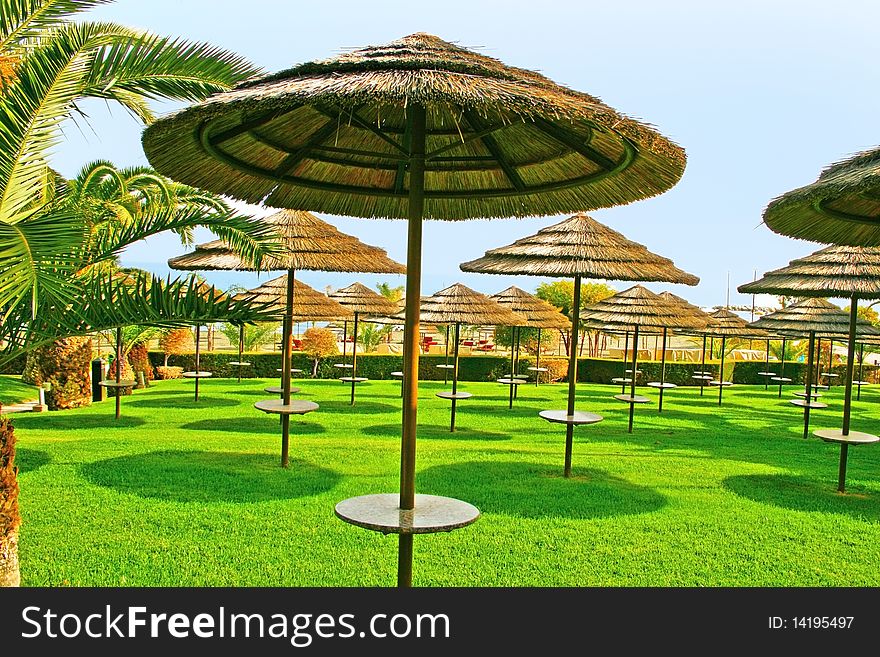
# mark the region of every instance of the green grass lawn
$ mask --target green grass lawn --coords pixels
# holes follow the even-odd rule
[[[20,376],[10,375],[0,375],[0,405],[13,404],[37,400],[39,393],[37,387],[22,383]]]
[[[677,389],[666,394],[662,416],[654,404],[637,406],[634,434],[626,433],[627,406],[611,398],[619,387],[579,385],[578,408],[604,415],[604,422],[575,429],[572,479],[562,478],[564,427],[537,418],[540,409],[565,407],[564,385],[524,386],[512,411],[507,408],[506,385],[463,383],[476,397],[459,404],[458,433],[448,432],[449,404],[433,396],[443,383],[422,383],[416,491],[451,496],[476,504],[483,516],[474,524],[456,532],[415,537],[414,586],[879,586],[880,574],[880,444],[850,448],[846,495],[836,493],[839,447],[814,439],[803,441],[801,411],[760,386],[738,386],[725,390],[725,404],[717,407],[717,390]],[[112,400],[74,411],[16,415],[23,523],[20,534],[23,586],[394,586],[397,538],[363,530],[334,518],[334,504],[350,496],[398,491],[400,402],[398,381],[363,383],[355,407],[348,406],[348,387],[336,381],[300,381],[303,399],[318,401],[321,410],[292,420],[291,469],[279,469],[279,420],[252,409],[268,381],[216,379],[201,382],[202,400],[193,402],[191,381],[161,381],[122,400],[122,419],[114,421]],[[853,430],[880,432],[880,389],[867,387],[853,408]],[[835,388],[823,398],[831,407],[813,414],[815,428],[840,426],[843,388]],[[656,390],[639,390],[656,400]]]

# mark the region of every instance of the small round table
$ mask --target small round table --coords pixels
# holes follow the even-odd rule
[[[283,386],[268,386],[264,388],[264,392],[279,394],[283,394]],[[296,394],[301,391],[300,387],[292,386],[290,388],[290,394]]]
[[[399,493],[362,495],[344,500],[335,505],[335,513],[338,518],[353,525],[385,534],[425,534],[451,531],[468,525],[476,521],[480,516],[480,512],[475,506],[463,501],[447,497],[422,494],[414,494],[414,508],[410,510],[399,509]]]
[[[796,391],[791,394],[797,397],[806,398],[808,395],[806,391]],[[811,391],[809,395],[810,399],[817,399],[823,395],[820,393]]]
[[[305,400],[293,400],[288,404],[284,405],[283,400],[276,400],[262,400],[254,403],[254,407],[259,410],[269,413],[284,415],[292,415],[296,414],[301,415],[317,410],[319,406],[317,403]]]
[[[435,367],[439,369],[454,369],[454,365],[446,364],[439,364],[435,366]]]
[[[240,361],[229,361],[228,364],[232,366],[237,366],[241,367],[246,366],[250,366],[251,364],[250,362]]]
[[[539,367],[531,366],[526,368],[527,371],[534,372],[535,380],[535,386],[539,385],[541,374],[549,372],[549,368],[543,367]]]
[[[658,389],[670,389],[679,387],[675,384],[666,382],[653,382],[647,382],[646,386]]]
[[[623,377],[615,377],[611,379],[612,383],[621,384],[625,384],[632,383],[632,379],[631,378]]]
[[[618,394],[613,396],[616,399],[627,403],[634,404],[649,403],[651,400],[647,397],[640,395]]]
[[[714,377],[710,374],[695,374],[690,377],[693,379],[703,381],[711,381]]]
[[[509,403],[509,408],[512,408],[516,390],[519,385],[527,383],[527,380],[510,376],[506,377],[498,378],[496,382],[510,386]]]
[[[880,437],[875,435],[862,432],[852,431],[844,435],[841,429],[825,429],[814,431],[814,435],[827,442],[839,443],[841,446],[839,467],[838,488],[838,492],[845,492],[845,480],[848,450],[849,445],[870,444],[880,441]]]
[[[133,388],[136,384],[136,382],[132,380],[121,380],[118,382],[112,379],[99,381],[99,385],[108,389],[116,389],[117,393],[115,396],[115,416],[117,419],[120,417],[121,389],[126,388]]]
[[[815,409],[823,409],[828,407],[828,404],[821,402],[803,399],[792,399],[788,401],[793,405],[804,408]]]
[[[729,381],[710,380],[708,384],[716,386],[728,387],[733,385],[733,383]]]
[[[202,378],[207,378],[212,376],[212,372],[206,371],[188,371],[181,374],[182,377],[199,379]]]
[[[353,369],[353,365],[346,363],[338,363],[334,364],[335,369],[336,368],[343,369]]]
[[[304,371],[303,370],[296,368],[291,368],[290,370],[291,374],[297,373],[301,373]],[[280,373],[283,372],[283,368],[276,368],[276,371]]]
[[[771,378],[771,381],[778,383],[791,383],[792,379],[788,377],[783,377],[775,376]]]
[[[394,371],[390,373],[391,377],[395,378],[400,379],[400,396],[403,397],[403,381],[404,375],[402,371]]]
[[[474,394],[463,391],[458,391],[454,392],[450,391],[443,391],[435,393],[438,398],[449,400],[451,401],[450,432],[455,432],[456,408],[457,401],[471,398]]]
[[[357,377],[345,376],[338,379],[343,382],[350,383],[361,383],[369,380],[367,377]]]
[[[597,414],[579,411],[575,411],[573,415],[568,415],[566,410],[544,410],[539,412],[539,416],[549,422],[577,426],[597,423],[603,420],[603,417]]]

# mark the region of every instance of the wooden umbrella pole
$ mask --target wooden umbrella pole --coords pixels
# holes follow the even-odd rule
[[[766,342],[765,361],[765,372],[769,371],[770,344],[769,337]],[[765,392],[768,388],[769,384],[769,376],[764,376],[765,384]]]
[[[401,447],[400,510],[410,510],[414,509],[418,379],[420,291],[421,273],[422,230],[424,202],[425,140],[426,111],[423,106],[415,104],[408,107],[408,119],[410,136],[407,256],[403,380],[404,391]],[[408,587],[412,586],[412,558],[413,536],[409,533],[400,533],[399,538],[398,565],[398,587]]]
[[[516,327],[511,327],[510,359],[509,376],[511,380],[515,377],[514,370],[515,366],[514,362],[515,356],[515,337]],[[514,390],[515,386],[511,383],[509,386],[509,409],[512,409],[514,394]]]
[[[197,323],[195,333],[195,393],[194,397],[195,401],[198,401],[199,395],[200,363],[200,325]]]
[[[449,349],[449,339],[450,327],[447,323],[445,333],[445,352],[444,365],[447,367],[444,367],[444,385],[446,385],[448,381],[448,375],[449,367],[448,369]]]
[[[629,331],[628,328],[625,332],[625,338],[624,342],[622,363],[621,384],[621,394],[625,393],[625,388],[626,384],[625,379],[627,378],[626,373],[627,355],[627,351],[629,343]]]
[[[705,376],[705,365],[706,347],[707,337],[704,333],[702,343],[701,366],[702,373],[701,376]],[[705,379],[700,378],[700,396],[703,396],[704,390]]]
[[[238,361],[239,362],[238,369],[238,383],[242,382],[241,381],[241,375],[242,367],[241,363],[243,358],[244,327],[244,326],[243,322],[240,327],[239,334],[239,338]]]
[[[634,328],[633,339],[633,347],[632,368],[630,386],[630,404],[629,413],[628,432],[632,434],[633,425],[635,402],[636,375],[637,367],[638,344],[639,332],[639,326],[637,323]]]
[[[577,345],[579,333],[579,323],[581,288],[581,275],[576,275],[574,279],[574,294],[572,312],[572,335],[569,342],[568,400],[567,405],[567,415],[570,419],[574,414],[577,371]],[[573,440],[573,426],[572,422],[566,422],[566,438],[564,472],[564,477],[570,477]]]
[[[785,362],[786,342],[788,341],[783,337],[781,344],[780,363],[780,370],[779,377],[780,379],[778,389],[778,397],[781,398],[783,383]]]
[[[721,349],[721,354],[718,385],[719,389],[718,402],[719,407],[722,403],[722,398],[724,386],[724,368],[726,345],[726,336],[722,336]]]
[[[356,376],[357,358],[358,328],[358,313],[357,310],[354,314],[353,339],[352,361],[350,405],[354,405],[355,401]]]
[[[833,382],[833,377],[831,376],[833,363],[832,364],[833,350],[833,339],[829,339],[829,351],[827,371],[829,375],[828,378],[828,386],[830,390]]]
[[[121,389],[120,384],[121,380],[122,358],[122,328],[117,326],[116,333],[116,370],[115,374],[116,388],[115,411],[115,418],[119,420],[121,407]]]
[[[451,418],[450,431],[455,432],[456,400],[455,396],[457,391],[459,356],[459,334],[460,324],[456,322],[454,333],[455,339],[453,369],[452,390],[451,411]]]
[[[345,364],[347,359],[347,320],[344,320],[343,337],[343,356],[342,363]]]
[[[863,373],[864,346],[864,343],[859,343],[859,365],[857,378],[858,382],[857,387],[857,394],[856,399],[860,400],[861,385]]]
[[[516,351],[514,368],[512,372],[512,378],[516,378],[520,365],[519,361],[520,355],[521,329],[520,327],[515,327],[516,335]],[[518,397],[518,385],[513,385],[512,387],[514,391],[514,398]]]
[[[536,370],[536,378],[535,382],[536,388],[539,384],[540,374],[541,374],[540,369],[541,343],[541,329],[540,326],[537,330],[537,341],[536,362],[535,366]]]
[[[857,295],[853,295],[851,299],[850,314],[850,320],[847,351],[846,376],[843,415],[843,423],[842,432],[844,436],[849,435],[850,424],[852,393],[852,384],[854,367],[856,332],[858,318],[857,314],[858,308],[858,299]],[[845,463],[841,466],[845,475]]]
[[[806,393],[804,411],[804,424],[803,439],[808,439],[810,416],[810,404],[812,400],[812,372],[814,364],[815,332],[810,330],[808,341],[807,367],[806,384]]]
[[[291,383],[291,361],[294,295],[295,275],[295,270],[289,268],[287,275],[285,314],[285,327],[286,331],[283,337],[284,343],[282,357],[282,397],[284,405],[290,405]],[[285,468],[289,467],[289,438],[290,416],[286,413],[281,415],[282,438],[281,447],[281,467]]]
[[[661,370],[660,385],[661,383],[659,394],[658,413],[662,412],[663,399],[665,379],[666,350],[667,338],[667,328],[664,326],[662,336]]]

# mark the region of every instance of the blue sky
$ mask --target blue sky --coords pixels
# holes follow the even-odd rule
[[[825,165],[876,145],[879,97],[877,29],[880,2],[783,0],[720,2],[630,0],[626,3],[541,1],[352,2],[304,3],[279,0],[120,0],[90,13],[91,18],[212,43],[240,53],[269,71],[336,54],[344,49],[387,42],[414,32],[428,32],[517,66],[537,70],[557,82],[594,95],[624,114],[649,122],[686,149],[689,163],[680,184],[661,196],[622,207],[591,212],[594,217],[702,279],[698,287],[649,285],[653,290],[670,289],[703,307],[725,303],[729,275],[732,304],[749,304],[752,298],[736,293],[736,286],[821,246],[776,235],[761,224],[761,211],[773,197],[814,180]],[[462,273],[457,264],[565,218],[561,217],[426,223],[422,292],[427,294],[458,281],[489,294],[514,283],[530,291],[543,279],[488,276]],[[92,159],[109,159],[120,165],[147,164],[140,145],[141,127],[122,110],[95,101],[87,105],[88,121],[65,125],[66,140],[53,156],[53,165],[69,176]],[[394,259],[405,260],[405,222],[323,216],[340,229],[387,250]],[[160,237],[130,248],[122,260],[165,274],[167,258],[184,251],[174,237]],[[402,277],[301,273],[304,281],[318,288],[344,285],[356,279],[370,285],[381,280],[402,283]],[[220,287],[257,282],[254,275],[219,272],[205,276]],[[156,106],[168,112],[175,104]],[[611,283],[620,290],[630,284]]]

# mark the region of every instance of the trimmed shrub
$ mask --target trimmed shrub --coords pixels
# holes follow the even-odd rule
[[[154,379],[154,369],[149,359],[147,347],[146,343],[140,343],[133,346],[129,353],[128,359],[134,374],[134,381],[139,382],[138,373],[143,373],[143,377],[148,387],[150,381]],[[142,386],[138,382],[137,389]]]
[[[46,404],[50,410],[61,410],[91,405],[91,390],[90,367],[92,356],[92,342],[90,338],[82,337],[60,339],[53,344],[38,348],[29,353],[29,362],[26,369],[29,384],[42,386],[48,383],[52,388],[45,393]]]
[[[155,367],[157,379],[161,380],[182,378],[183,367],[158,365]],[[161,355],[164,360],[164,353]]]

